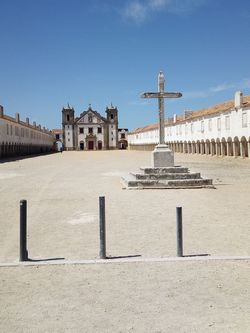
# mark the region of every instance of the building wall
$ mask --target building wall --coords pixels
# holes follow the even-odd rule
[[[110,123],[108,127],[109,129],[109,148],[113,149],[117,148],[118,137],[117,136],[117,125],[115,123],[111,123],[111,125]]]
[[[73,150],[74,148],[74,138],[73,140],[74,132],[74,126],[70,124],[66,124],[68,125],[65,125],[65,149],[68,150]]]
[[[51,151],[54,147],[54,143],[55,139],[53,134],[49,131],[44,128],[42,129],[40,125],[38,127],[34,122],[31,126],[28,119],[26,119],[26,122],[21,121],[17,112],[15,119],[4,114],[2,107],[0,114],[0,157],[5,157],[22,155],[35,153],[39,153]]]
[[[235,106],[229,110],[221,112],[205,115],[190,119],[178,121],[174,123],[165,126],[165,142],[169,144],[173,151],[187,153],[193,153],[226,156],[235,156],[250,157],[250,106],[245,107],[243,105],[239,107]],[[144,131],[140,131],[128,134],[129,148],[132,149],[149,150],[154,148],[159,141],[159,130],[155,128]]]

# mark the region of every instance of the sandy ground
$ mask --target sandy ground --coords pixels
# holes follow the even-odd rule
[[[203,177],[213,178],[217,189],[173,190],[123,190],[120,181],[121,176],[150,164],[150,152],[111,151],[106,152],[66,152],[53,155],[36,157],[0,164],[0,263],[18,263],[19,252],[19,200],[28,199],[28,241],[29,257],[34,260],[51,259],[50,264],[40,266],[34,262],[33,266],[0,267],[0,332],[250,332],[249,260],[221,260],[213,261],[204,256],[202,261],[190,260],[157,262],[142,260],[148,258],[176,257],[175,210],[177,206],[183,206],[184,242],[184,255],[235,256],[250,256],[249,216],[250,206],[250,160],[175,154],[176,164],[189,167],[191,171],[200,171]],[[112,262],[108,264],[91,264],[53,265],[59,257],[68,261],[98,258],[99,248],[98,219],[98,198],[101,194],[106,196],[107,254],[112,257],[140,256],[142,262]]]

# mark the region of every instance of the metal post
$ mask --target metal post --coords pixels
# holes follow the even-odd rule
[[[177,256],[179,257],[183,257],[183,240],[182,223],[182,207],[176,207],[176,213],[177,231]]]
[[[105,219],[105,197],[103,196],[104,197],[99,197],[99,215],[100,233],[100,258],[102,259],[106,259],[106,238]]]
[[[20,261],[26,261],[28,260],[27,241],[27,201],[25,200],[21,200],[20,203]]]

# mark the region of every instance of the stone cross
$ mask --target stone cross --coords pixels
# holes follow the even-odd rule
[[[165,129],[164,112],[164,98],[178,98],[182,96],[182,94],[178,92],[177,93],[173,92],[164,92],[164,81],[165,83],[164,75],[162,71],[161,70],[158,76],[158,92],[148,92],[141,94],[142,99],[143,98],[158,98],[159,112],[159,144],[161,145],[165,144],[165,134],[164,127]]]

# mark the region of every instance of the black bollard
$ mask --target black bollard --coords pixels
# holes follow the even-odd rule
[[[27,201],[25,200],[21,200],[20,203],[20,261],[26,261],[28,260],[27,241]]]
[[[100,258],[102,259],[106,259],[106,237],[105,218],[105,197],[99,197],[99,217],[100,235]]]
[[[177,232],[177,256],[179,257],[183,257],[183,240],[182,223],[182,207],[176,207],[176,214]]]

